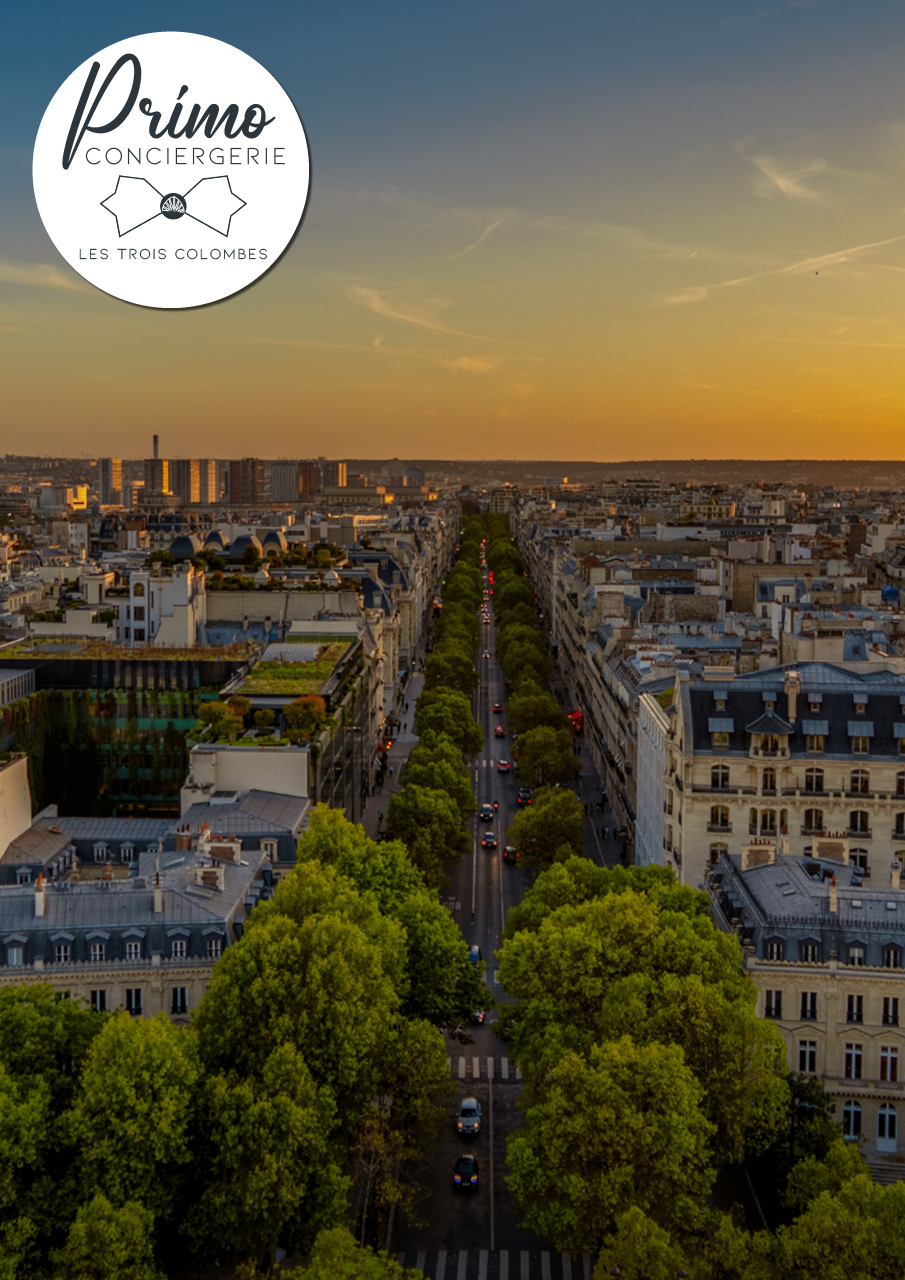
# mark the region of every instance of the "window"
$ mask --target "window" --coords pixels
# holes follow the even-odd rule
[[[868,770],[858,769],[852,771],[850,781],[850,791],[854,794],[869,794],[869,774]]]
[[[799,1041],[799,1063],[798,1070],[802,1073],[816,1073],[817,1067],[816,1063],[817,1057],[817,1042],[810,1040]]]
[[[758,813],[757,809],[752,807],[749,811],[748,829],[750,834],[756,835],[757,831]]]
[[[222,937],[210,937],[207,941],[207,955],[208,959],[218,959],[222,953]]]
[[[729,787],[729,770],[727,766],[722,765],[711,768],[711,787],[714,789],[724,789]]]
[[[108,851],[106,845],[94,845],[94,862],[101,865],[107,861]]]
[[[822,793],[824,789],[824,770],[817,768],[809,768],[805,774],[805,791],[808,793]]]
[[[780,738],[776,735],[768,735],[766,734],[761,736],[761,744],[763,754],[770,755],[777,755],[780,749]]]
[[[896,776],[896,787],[895,794],[898,796],[905,796],[905,772],[898,772]],[[900,749],[905,742],[905,739],[900,740]]]
[[[849,964],[853,966],[859,967],[864,965],[864,958],[865,956],[864,947],[860,945],[852,945],[849,949]]]
[[[862,1076],[863,1054],[863,1047],[861,1043],[846,1042],[844,1056],[844,1075],[846,1079],[855,1080],[860,1080]]]
[[[729,747],[729,733],[720,731],[722,732],[714,732],[712,736],[712,745],[714,749],[724,749]]]
[[[814,714],[818,713],[821,709],[821,701],[813,701],[809,702],[809,711]]]
[[[865,874],[869,874],[868,854],[866,849],[855,848],[850,850],[849,860],[851,865],[858,867]]]
[[[856,714],[861,715],[866,714],[867,704],[866,699],[862,701],[856,700],[854,704]]]
[[[139,961],[142,957],[142,945],[140,941],[127,941],[126,946],[126,961]]]
[[[766,990],[765,995],[765,1007],[764,1016],[768,1018],[782,1019],[782,992],[779,990]]]
[[[186,1014],[188,1011],[188,990],[185,986],[172,988],[171,997],[171,1014]]]
[[[90,955],[91,961],[95,963],[106,961],[106,946],[104,942],[92,942],[90,945]]]
[[[673,815],[674,799],[674,793],[670,788],[667,792],[666,811],[668,815]],[[274,860],[276,855],[276,850],[274,846],[274,842],[262,842],[262,847],[265,847],[272,860]]]
[[[817,1016],[817,992],[804,992],[801,994],[800,1017],[803,1020],[816,1020]]]
[[[766,959],[770,961],[779,961],[783,960],[783,952],[784,950],[782,941],[771,941],[766,944]]]
[[[171,954],[173,959],[185,959],[187,954],[187,943],[185,939],[173,939],[172,944],[172,950]]]
[[[809,963],[816,963],[818,960],[818,944],[810,942],[804,942],[800,944],[800,958],[802,962]]]
[[[776,771],[771,767],[763,770],[762,779],[762,789],[764,793],[774,792],[776,789]]]
[[[71,956],[71,949],[70,944],[66,943],[56,944],[55,951],[55,959],[57,963],[66,963],[70,962]]]
[[[665,846],[667,850],[671,852],[673,847],[673,826],[668,823],[666,830],[666,837]]]
[[[709,859],[711,863],[716,863],[721,855],[728,854],[728,846],[725,844],[711,844],[709,851]]]
[[[768,835],[775,835],[777,828],[776,811],[772,810],[764,810],[761,815],[761,834]]]
[[[16,883],[19,885],[28,885],[31,881],[31,871],[24,869],[17,870],[17,876]]]
[[[888,969],[899,969],[901,966],[901,953],[899,948],[895,946],[889,946],[884,948],[883,955],[883,966]]]
[[[133,613],[133,617],[134,621],[145,621],[145,610],[144,606],[135,606]]]
[[[847,995],[847,1022],[852,1023],[863,1023],[863,995]]]
[[[24,947],[21,945],[9,945],[7,948],[7,965],[17,967],[24,965]]]
[[[853,754],[868,754],[870,741],[869,737],[865,736],[854,736],[851,740]]]
[[[899,999],[896,997],[884,997],[882,1008],[882,1024],[888,1026],[899,1026]]]
[[[145,594],[145,589],[144,584],[140,582],[133,583],[132,592],[133,598],[142,598]]]
[[[823,753],[824,747],[824,735],[808,735],[808,745],[807,749],[809,754],[818,754]]]
[[[878,1117],[877,1136],[879,1141],[895,1142],[897,1138],[897,1112],[895,1106],[888,1104],[882,1104],[878,1110]]]
[[[138,642],[143,642],[145,639],[145,628],[134,628],[134,640]]]
[[[813,832],[822,832],[824,823],[823,811],[819,809],[805,809],[804,826],[806,831]]]
[[[905,836],[905,813],[900,812],[895,815],[895,822],[894,835],[897,837],[901,837]]]
[[[128,988],[125,990],[126,1004],[126,1010],[133,1016],[141,1016],[142,1010],[142,988]]]
[[[842,1130],[844,1138],[851,1140],[859,1138],[862,1131],[862,1109],[860,1104],[854,1101],[847,1101],[843,1108],[843,1123]]]
[[[892,1082],[898,1081],[898,1047],[880,1045],[880,1082]]]
[[[861,835],[870,834],[869,815],[867,811],[859,810],[850,812],[849,828],[852,833]]]
[[[90,990],[90,1006],[93,1011],[98,1012],[107,1012],[107,993],[105,989]]]
[[[730,830],[729,809],[725,806],[712,806],[711,810],[710,825],[715,828]]]

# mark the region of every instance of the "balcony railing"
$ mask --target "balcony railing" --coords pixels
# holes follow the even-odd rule
[[[722,824],[718,823],[708,823],[707,828],[708,833],[732,834],[732,827],[731,823]]]

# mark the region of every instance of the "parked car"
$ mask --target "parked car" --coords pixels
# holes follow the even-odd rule
[[[479,819],[483,821],[492,822],[494,817],[494,810],[492,805],[488,802],[481,805],[478,812]]]
[[[456,1162],[453,1173],[453,1191],[465,1190],[477,1192],[479,1184],[479,1177],[478,1162],[474,1156],[462,1156]]]
[[[482,1111],[479,1103],[473,1096],[462,1100],[459,1109],[456,1123],[457,1131],[464,1136],[476,1136],[480,1131],[482,1119]]]

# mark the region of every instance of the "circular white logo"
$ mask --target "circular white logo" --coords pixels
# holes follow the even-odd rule
[[[303,127],[293,104],[275,79],[256,61],[227,43],[195,34],[162,31],[117,42],[86,61],[61,85],[44,114],[34,147],[33,180],[40,216],[58,251],[81,276],[109,294],[129,302],[156,308],[187,308],[218,301],[249,285],[272,265],[290,242],[302,217],[309,188],[309,156]]]

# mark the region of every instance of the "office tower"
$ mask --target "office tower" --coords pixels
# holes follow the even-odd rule
[[[102,505],[118,504],[122,503],[122,460],[118,458],[100,458],[98,464],[99,475],[98,479],[99,499]]]
[[[319,463],[311,461],[304,461],[299,463],[298,491],[300,500],[305,501],[309,500],[313,494],[322,492],[324,485],[322,470]]]
[[[155,457],[144,461],[144,484],[146,493],[151,492],[166,493],[170,491],[169,476],[169,461]]]
[[[298,501],[300,485],[300,467],[298,462],[279,461],[273,463],[271,467],[271,498],[273,502],[281,502],[294,503]]]
[[[229,461],[229,482],[228,491],[229,503],[237,505],[253,505],[261,502],[263,493],[263,464],[259,459],[246,457],[240,460]]]
[[[199,459],[175,459],[170,461],[170,481],[173,493],[182,505],[200,502],[199,471]]]
[[[215,504],[219,501],[220,491],[217,460],[212,459],[200,459],[198,463],[199,469],[199,496],[198,501],[203,504]]]
[[[322,472],[322,482],[324,488],[347,487],[347,463],[342,461],[334,461],[321,457],[317,460]]]

